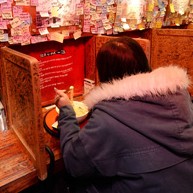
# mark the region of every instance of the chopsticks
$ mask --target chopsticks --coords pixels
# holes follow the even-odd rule
[[[64,93],[69,93],[69,98],[72,105],[73,105],[74,89],[74,86],[70,86],[68,90],[63,90]],[[59,98],[56,100],[57,101]],[[56,89],[55,87],[54,89]]]
[[[73,104],[74,90],[74,86],[70,86],[69,89],[70,97],[69,97],[72,104]]]

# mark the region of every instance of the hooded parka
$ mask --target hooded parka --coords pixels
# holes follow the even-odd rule
[[[190,85],[190,80],[185,70],[176,66],[170,66],[166,67],[161,67],[150,72],[127,76],[119,80],[115,80],[111,83],[105,83],[95,87],[85,98],[85,102],[91,111],[91,114],[87,124],[81,129],[76,121],[75,114],[71,106],[65,106],[61,108],[58,121],[58,126],[60,130],[60,137],[61,149],[63,156],[65,168],[69,174],[80,183],[76,184],[77,192],[92,193],[193,193],[193,108],[190,96],[187,89]]]

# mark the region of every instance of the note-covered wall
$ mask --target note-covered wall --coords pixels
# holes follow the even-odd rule
[[[112,35],[132,30],[143,30],[149,28],[161,28],[167,26],[178,26],[193,22],[193,0],[145,0],[96,0],[48,0],[0,0],[0,42],[8,42],[11,44],[19,44],[24,45],[53,40],[63,43],[63,40],[71,38],[77,39],[85,34],[101,34]]]

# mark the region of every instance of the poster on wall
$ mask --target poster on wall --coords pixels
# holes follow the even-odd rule
[[[82,39],[74,41],[67,41],[63,44],[58,43],[53,41],[51,42],[46,42],[25,47],[24,52],[29,55],[35,57],[39,62],[40,86],[41,92],[42,106],[45,106],[54,103],[55,92],[54,89],[55,87],[62,90],[67,90],[70,86],[74,86],[74,97],[83,94],[84,90],[84,44]]]

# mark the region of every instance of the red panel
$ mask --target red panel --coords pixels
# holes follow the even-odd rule
[[[74,92],[75,96],[83,94],[84,70],[84,44],[83,40],[79,39],[80,40],[71,40],[67,41],[62,44],[57,42],[47,42],[26,46],[19,48],[19,50],[26,54],[30,55],[36,58],[39,62],[41,91],[42,105],[44,106],[53,103],[55,95],[54,88],[55,87],[59,89],[68,89],[72,84],[74,87]]]

